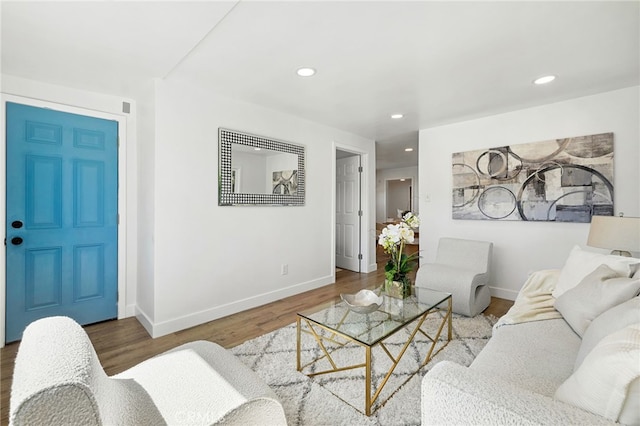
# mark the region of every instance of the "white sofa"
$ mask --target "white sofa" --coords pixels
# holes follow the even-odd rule
[[[491,339],[469,367],[446,361],[438,363],[423,378],[421,395],[422,425],[479,425],[526,424],[563,425],[640,424],[640,296],[640,270],[633,275],[637,266],[628,257],[615,280],[597,268],[583,276],[584,272],[600,262],[602,258],[585,261],[584,252],[576,254],[572,272],[570,267],[571,254],[563,270],[540,271],[533,274],[522,289],[510,311],[496,325]],[[601,293],[615,288],[616,293],[613,298]],[[584,270],[575,275],[577,269]]]
[[[255,424],[286,425],[284,411],[274,392],[252,371],[233,355],[215,343],[204,341],[188,343],[145,361],[116,376],[108,377],[104,372],[89,338],[81,327],[68,317],[49,317],[34,322],[25,329],[16,360],[10,402],[10,425],[208,425],[212,424],[241,425]]]

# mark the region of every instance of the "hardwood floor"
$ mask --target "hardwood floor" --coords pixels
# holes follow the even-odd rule
[[[379,264],[378,270],[368,274],[360,274],[344,270],[336,272],[336,283],[329,285],[207,323],[155,339],[151,338],[135,318],[103,322],[85,327],[105,370],[108,375],[116,374],[129,368],[145,359],[184,343],[195,340],[208,340],[213,341],[228,349],[248,340],[277,329],[294,322],[298,311],[311,308],[322,303],[339,298],[340,293],[353,293],[364,288],[376,288],[383,280],[383,264]],[[8,425],[9,397],[15,357],[19,344],[13,343],[0,350],[0,425]],[[508,300],[492,298],[490,307],[483,313],[499,317],[504,315],[514,302]]]

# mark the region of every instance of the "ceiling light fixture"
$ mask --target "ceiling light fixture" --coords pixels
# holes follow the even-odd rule
[[[309,77],[313,76],[316,72],[317,71],[313,68],[307,67],[302,67],[296,70],[297,75],[303,77]]]
[[[398,119],[403,118],[403,114],[392,114],[391,117],[393,119]]]
[[[533,83],[537,85],[541,85],[549,83],[556,79],[556,76],[554,75],[546,75],[548,76],[543,76],[538,78],[533,81]]]
[[[412,152],[413,150],[413,148],[405,148],[405,151],[408,152]]]

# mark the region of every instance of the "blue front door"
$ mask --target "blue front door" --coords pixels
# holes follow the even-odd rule
[[[117,187],[118,183],[117,156],[118,122],[8,102],[6,108],[6,342],[20,340],[25,327],[35,319],[62,314],[71,317],[81,324],[87,324],[117,317]]]

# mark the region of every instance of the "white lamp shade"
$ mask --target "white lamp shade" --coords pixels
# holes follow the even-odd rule
[[[640,218],[630,217],[602,216],[592,216],[590,229],[587,244],[589,246],[614,250],[634,252],[640,252]]]

